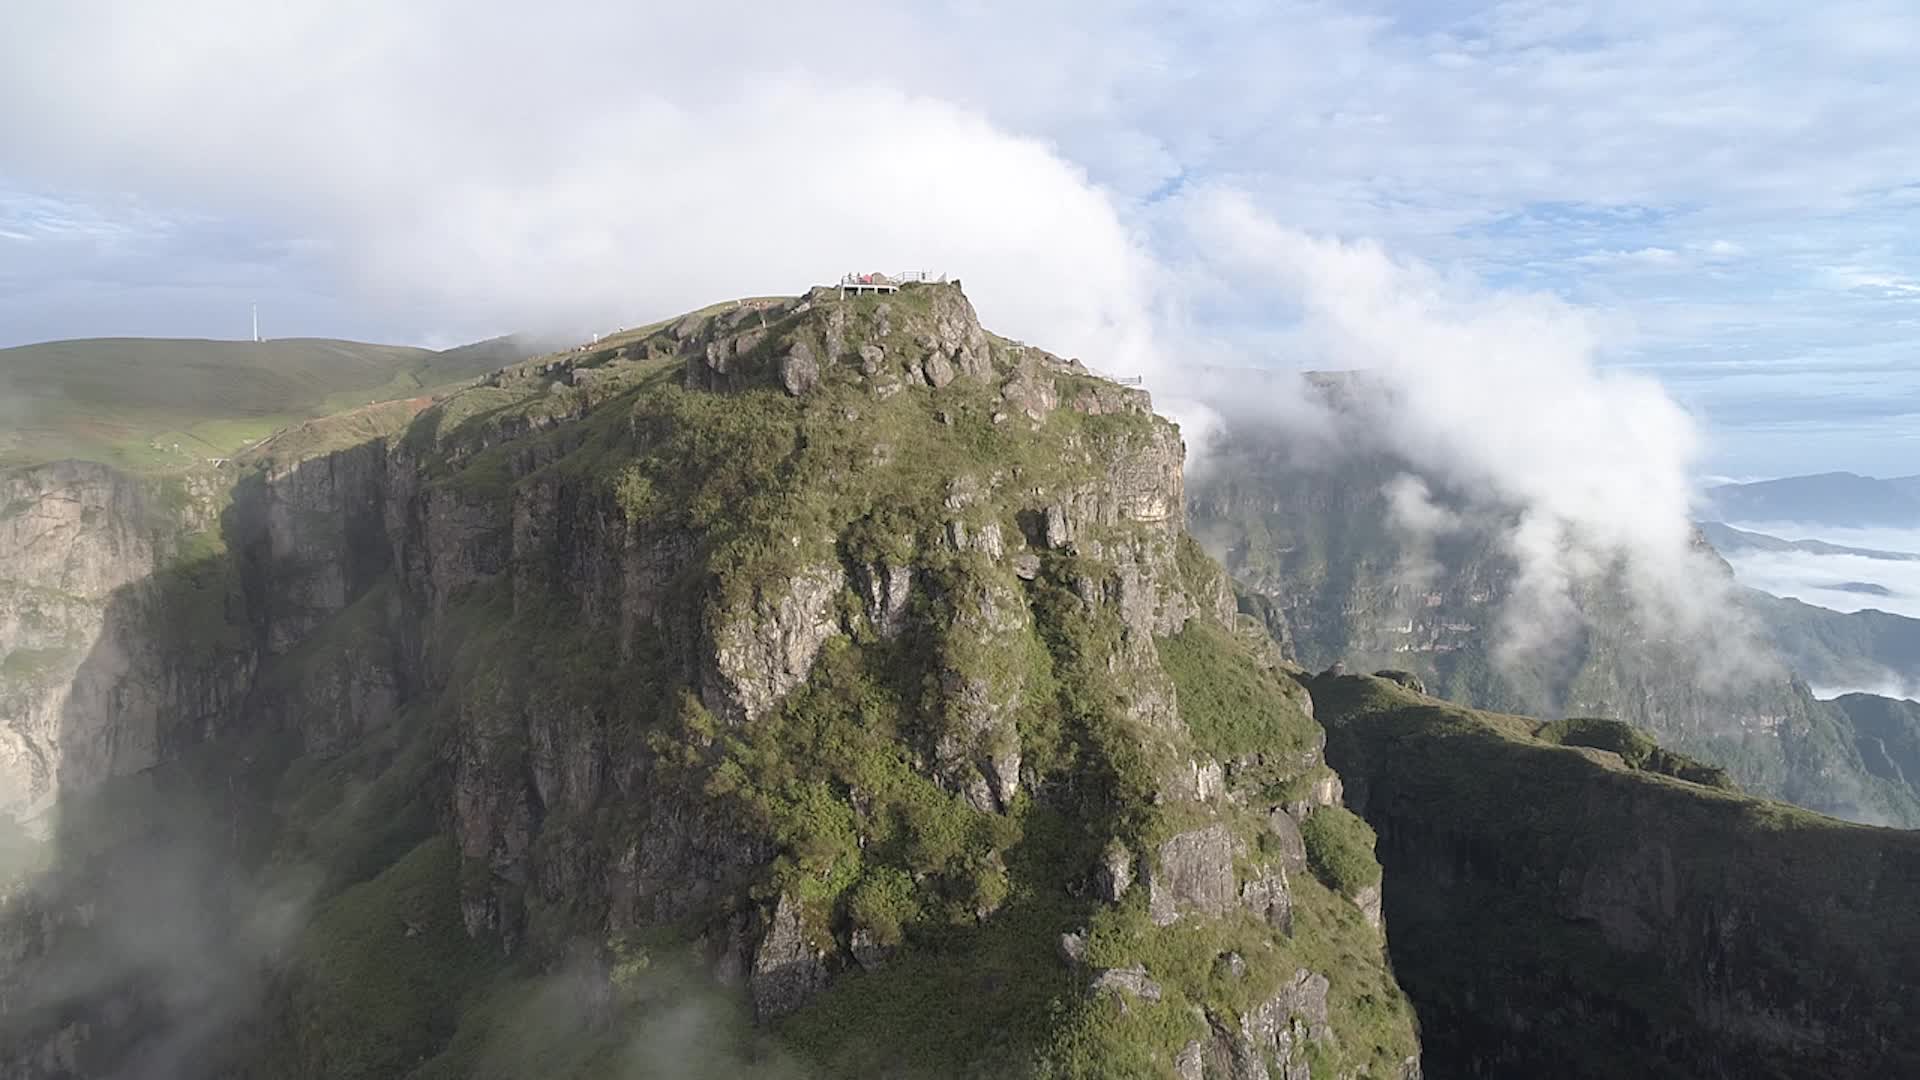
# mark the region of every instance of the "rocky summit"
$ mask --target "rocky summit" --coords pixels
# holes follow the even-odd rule
[[[226,459],[20,460],[0,472],[0,1074],[13,1080],[333,1078],[972,1077],[1348,1080],[1358,1077],[1896,1077],[1920,1071],[1913,1002],[1920,833],[1842,822],[1796,806],[1894,819],[1920,773],[1913,709],[1863,694],[1821,704],[1794,681],[1703,693],[1595,587],[1578,665],[1555,673],[1497,669],[1479,633],[1512,569],[1485,546],[1439,550],[1419,593],[1400,585],[1380,488],[1399,461],[1290,472],[1238,434],[1186,485],[1182,437],[1141,391],[982,328],[958,284],[914,284],[886,293],[831,290],[729,303],[430,389],[418,373],[461,364],[399,352],[398,395],[286,427]]]
[[[513,364],[452,390],[303,422],[220,464],[146,473],[78,463],[26,464],[0,475],[0,868],[0,1073],[10,1077],[1168,1076],[1202,1078],[1412,1076],[1420,1070],[1414,1009],[1389,970],[1371,830],[1344,807],[1302,672],[1236,607],[1228,578],[1185,532],[1181,437],[1140,392],[982,329],[959,286],[925,284],[878,296],[830,292],[724,304],[585,347]]]

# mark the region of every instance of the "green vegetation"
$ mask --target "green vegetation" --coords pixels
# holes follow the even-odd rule
[[[1166,929],[1152,925],[1140,895],[1095,913],[1088,935],[1088,964],[1097,967],[1143,966],[1163,989],[1161,1003],[1129,1002],[1124,1012],[1111,997],[1076,1004],[1051,1046],[1052,1075],[1066,1077],[1149,1075],[1168,1067],[1179,1049],[1197,1034],[1190,1020],[1195,1005],[1210,1007],[1235,1027],[1241,1014],[1272,997],[1277,988],[1303,970],[1327,975],[1331,1045],[1318,1048],[1314,1074],[1396,1076],[1404,1059],[1416,1053],[1412,1009],[1381,962],[1380,939],[1353,904],[1308,877],[1293,884],[1295,927],[1290,936],[1276,936],[1264,922],[1240,911],[1219,920],[1183,920]],[[1242,958],[1244,974],[1223,962],[1229,952]]]
[[[1181,715],[1191,730],[1196,747],[1224,762],[1256,757],[1271,765],[1271,782],[1277,783],[1299,772],[1295,763],[1316,747],[1321,735],[1306,706],[1307,691],[1286,672],[1259,666],[1244,646],[1234,640],[1232,633],[1204,619],[1194,619],[1178,634],[1155,641],[1161,660],[1178,692]]]
[[[1310,867],[1330,887],[1351,897],[1363,889],[1380,883],[1381,869],[1374,857],[1374,832],[1368,824],[1343,806],[1322,807],[1307,817],[1301,828]]]
[[[457,1029],[460,1008],[496,964],[486,942],[469,939],[461,923],[457,881],[458,859],[449,839],[425,840],[373,880],[350,887],[321,908],[303,934],[294,954],[286,1021],[291,1028],[291,1051],[283,1076],[349,1079],[399,1076],[443,1045]]]
[[[0,380],[8,388],[11,422],[0,430],[0,466],[76,457],[138,471],[182,469],[233,454],[284,426],[383,400],[416,397],[499,366],[511,352],[468,349],[437,353],[422,349],[309,339],[254,342],[151,339],[98,339],[54,342],[0,349]]]
[[[1617,753],[1629,767],[1728,790],[1737,790],[1725,770],[1708,765],[1661,747],[1646,733],[1622,721],[1596,718],[1568,718],[1543,724],[1534,734],[1541,740],[1561,745],[1590,747]]]

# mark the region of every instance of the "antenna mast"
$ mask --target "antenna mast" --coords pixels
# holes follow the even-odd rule
[[[252,340],[257,343],[261,340],[259,331],[257,305],[257,301],[251,305],[252,321]]]

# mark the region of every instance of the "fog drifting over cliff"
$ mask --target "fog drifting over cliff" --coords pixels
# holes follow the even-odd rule
[[[771,7],[607,11],[590,5],[293,5],[264,9],[230,0],[165,5],[96,1],[32,7],[0,51],[0,119],[41,180],[82,188],[138,188],[150,197],[301,224],[300,246],[350,272],[374,301],[487,318],[491,329],[602,331],[735,295],[790,292],[849,270],[920,268],[959,275],[988,326],[1121,375],[1142,374],[1200,455],[1220,397],[1242,406],[1240,386],[1201,387],[1190,374],[1196,361],[1374,369],[1392,389],[1370,431],[1456,488],[1524,511],[1507,542],[1525,572],[1504,632],[1515,653],[1552,647],[1572,617],[1569,586],[1625,557],[1634,594],[1660,629],[1685,637],[1722,624],[1719,581],[1689,552],[1687,489],[1699,441],[1693,423],[1651,379],[1600,371],[1595,358],[1611,329],[1551,296],[1499,291],[1367,244],[1305,234],[1263,212],[1227,179],[1154,202],[1100,188],[1062,149],[987,118],[1022,114],[957,60],[967,47],[882,10],[828,22]],[[1338,430],[1295,395],[1267,393],[1268,421],[1304,432]],[[1254,339],[1222,332],[1197,313],[1234,303],[1264,326]]]

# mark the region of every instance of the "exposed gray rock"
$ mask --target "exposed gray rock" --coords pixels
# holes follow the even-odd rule
[[[1150,1002],[1159,1002],[1162,997],[1162,989],[1157,982],[1151,979],[1143,966],[1135,965],[1127,968],[1107,969],[1097,972],[1088,985],[1090,994],[1113,993]]]
[[[940,768],[976,806],[980,795],[974,775],[985,781],[987,800],[983,810],[1006,809],[1018,792],[1021,756],[1018,732],[1014,721],[1024,689],[1026,665],[1020,660],[1030,632],[1030,617],[1023,595],[997,576],[971,581],[953,594],[954,615],[941,646],[945,722],[934,749]],[[1003,663],[982,664],[979,657],[999,653]]]
[[[875,629],[883,639],[890,640],[899,634],[906,622],[914,577],[911,567],[881,564],[862,567],[863,584],[867,602],[866,612]]]
[[[1095,892],[1108,903],[1117,903],[1123,898],[1132,884],[1134,876],[1132,852],[1116,838],[1107,843],[1095,872]]]
[[[1417,693],[1424,694],[1425,690],[1424,683],[1417,674],[1409,671],[1397,669],[1383,669],[1373,673],[1378,677],[1395,682]]]
[[[1104,383],[1095,388],[1080,390],[1070,403],[1070,407],[1083,414],[1093,415],[1146,414],[1152,411],[1151,397],[1145,390],[1108,383]]]
[[[756,952],[749,981],[749,990],[757,1017],[763,1021],[789,1015],[827,986],[830,976],[825,962],[826,953],[809,939],[803,924],[799,904],[788,895],[782,894],[767,930]]]
[[[1290,888],[1284,872],[1276,871],[1250,880],[1243,886],[1241,896],[1243,905],[1274,928],[1290,936],[1293,930],[1293,912]]]
[[[1231,831],[1223,824],[1214,824],[1205,828],[1177,834],[1160,845],[1154,861],[1148,866],[1149,912],[1155,925],[1170,925],[1189,911],[1218,917],[1237,901]]]
[[[956,377],[956,371],[952,363],[940,354],[936,353],[927,357],[922,364],[922,372],[927,382],[935,388],[944,387]]]
[[[1311,1071],[1304,1044],[1329,1039],[1326,1003],[1327,979],[1301,968],[1273,997],[1243,1013],[1236,1028],[1227,1017],[1215,1014],[1206,1016],[1212,1031],[1211,1039],[1191,1041],[1181,1052],[1181,1059],[1201,1061],[1200,1076],[1248,1080],[1311,1080]]]
[[[1085,961],[1087,943],[1083,932],[1065,932],[1060,937],[1058,946],[1061,959],[1070,964],[1079,964]]]
[[[1282,869],[1288,874],[1297,874],[1306,871],[1307,861],[1304,839],[1294,817],[1281,808],[1276,808],[1267,814],[1267,828],[1269,836],[1263,847],[1277,858]]]
[[[1207,1062],[1209,1043],[1196,1039],[1186,1044],[1176,1056],[1174,1064],[1175,1075],[1181,1080],[1207,1080]]]
[[[818,384],[820,377],[819,364],[804,341],[795,341],[780,362],[780,377],[783,386],[789,395],[800,396],[810,391]]]
[[[787,582],[784,591],[770,593],[758,588],[746,610],[728,613],[711,632],[712,650],[701,689],[702,702],[717,716],[734,723],[757,719],[806,679],[822,644],[838,631],[832,603],[845,584],[844,573],[837,564],[802,569]]]
[[[1058,405],[1058,397],[1053,377],[1030,358],[1023,358],[1018,365],[1013,376],[1002,386],[1001,397],[1011,408],[1018,411],[1033,421],[1044,420]]]
[[[856,928],[850,936],[850,950],[855,960],[863,970],[874,971],[883,967],[893,954],[895,948],[877,943],[871,930],[864,928]]]
[[[876,376],[882,372],[885,362],[885,352],[882,346],[875,344],[865,344],[859,350],[861,373],[870,378]]]
[[[710,316],[698,314],[692,314],[681,319],[673,328],[671,333],[676,340],[684,343],[696,340],[704,333],[712,320]]]
[[[1058,550],[1066,547],[1071,541],[1073,536],[1065,507],[1057,503],[1044,508],[1044,542],[1050,548]]]
[[[1023,553],[1015,556],[1012,562],[1012,569],[1017,576],[1024,580],[1036,580],[1041,567],[1041,561],[1038,556],[1028,553]]]
[[[1331,772],[1316,780],[1308,789],[1303,797],[1287,804],[1285,809],[1297,822],[1302,821],[1316,809],[1341,804],[1343,791],[1341,777]]]
[[[1367,923],[1376,930],[1384,930],[1384,920],[1381,889],[1378,885],[1370,885],[1362,888],[1350,898],[1360,910]]]
[[[1208,757],[1197,760],[1189,760],[1190,797],[1197,802],[1208,802],[1221,798],[1225,792],[1225,771],[1220,763]]]

